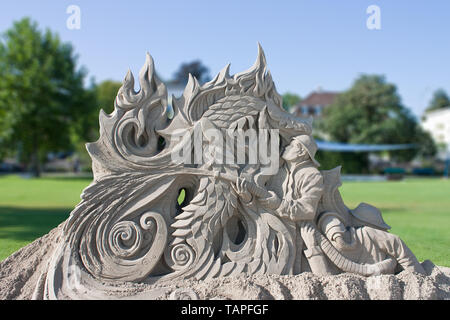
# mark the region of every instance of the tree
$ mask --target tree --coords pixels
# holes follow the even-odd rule
[[[92,83],[90,87],[84,91],[84,101],[86,101],[89,106],[83,116],[78,118],[72,125],[73,141],[76,143],[82,143],[83,145],[87,142],[91,142],[97,140],[99,136],[99,114],[101,109],[108,114],[112,113],[114,109],[114,104],[118,91],[122,84],[119,82],[111,80],[106,80],[98,84]]]
[[[111,80],[106,80],[98,84],[92,84],[89,89],[85,90],[85,101],[89,101],[88,104],[92,107],[87,110],[83,117],[80,117],[77,122],[72,125],[72,139],[75,151],[77,155],[83,170],[90,170],[91,166],[91,159],[87,152],[85,145],[88,142],[96,141],[99,137],[99,114],[101,109],[108,114],[112,113],[114,109],[114,104],[118,91],[122,84],[119,82]]]
[[[116,81],[110,80],[106,80],[97,85],[96,90],[97,104],[98,102],[99,109],[103,109],[107,114],[113,112],[115,99],[119,90],[123,83]]]
[[[200,60],[196,60],[191,62],[181,64],[178,70],[174,75],[173,82],[180,84],[186,84],[189,78],[189,74],[192,74],[201,84],[206,82],[210,80],[209,69],[205,66],[204,66]]]
[[[390,159],[405,161],[410,160],[417,155],[429,155],[434,153],[436,149],[430,136],[421,129],[416,119],[407,108],[402,105],[395,85],[386,82],[384,76],[374,75],[363,75],[356,80],[351,88],[337,97],[334,103],[327,108],[324,113],[324,120],[321,125],[321,130],[328,134],[331,139],[337,142],[361,144],[417,144],[418,148],[394,151],[389,151]],[[354,165],[355,171],[367,170],[368,164],[368,153],[350,153],[339,157],[351,162],[355,160],[358,165]]]
[[[67,43],[62,43],[57,35],[48,30],[41,32],[36,23],[25,18],[17,22],[4,34],[0,43],[0,148],[10,153],[18,153],[24,163],[31,166],[36,176],[40,176],[41,168],[41,162],[49,151],[64,151],[71,145],[70,129],[71,125],[79,120],[92,105],[86,102],[88,95],[83,87],[83,82],[86,72],[83,68],[77,69],[76,60],[72,46]]]
[[[288,92],[282,95],[283,102],[283,108],[287,111],[289,112],[291,108],[291,107],[297,104],[301,101],[301,97],[299,95]]]
[[[439,89],[434,92],[434,93],[429,105],[426,110],[426,112],[428,112],[448,107],[450,107],[450,99],[444,89]]]

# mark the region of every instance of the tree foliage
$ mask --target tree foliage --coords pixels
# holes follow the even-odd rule
[[[110,80],[106,80],[97,85],[96,90],[97,104],[98,102],[99,109],[101,109],[108,114],[113,112],[115,99],[119,90],[123,83],[116,81]]]
[[[175,72],[173,80],[175,83],[182,84],[186,84],[189,78],[189,74],[191,74],[201,83],[208,82],[211,78],[209,74],[209,69],[205,66],[203,64],[200,60],[196,60],[191,62],[186,63],[182,63],[177,71]]]
[[[91,107],[86,112],[79,120],[75,126],[78,126],[75,133],[77,139],[84,143],[97,140],[99,136],[99,114],[101,109],[108,114],[112,113],[114,109],[114,104],[118,91],[122,84],[119,82],[111,80],[106,80],[98,84],[93,84],[85,93],[86,99]]]
[[[450,99],[446,92],[442,89],[437,89],[434,93],[429,105],[426,110],[426,112],[428,112],[441,109],[443,108],[450,107]]]
[[[95,142],[99,137],[99,114],[101,109],[108,114],[112,113],[114,109],[114,104],[118,91],[122,84],[119,82],[111,80],[106,80],[98,84],[93,84],[90,88],[86,90],[86,99],[92,107],[73,125],[73,131],[72,140],[74,144],[74,148],[81,165],[81,169],[85,171],[91,171],[91,160],[84,145],[88,142]]]
[[[415,144],[419,147],[413,149],[389,152],[391,159],[402,161],[410,160],[417,155],[431,155],[435,153],[436,149],[430,136],[421,129],[416,119],[409,110],[402,105],[395,85],[386,82],[384,76],[374,75],[362,75],[356,80],[351,88],[337,97],[334,103],[327,108],[324,113],[324,119],[321,125],[321,130],[328,134],[331,140],[338,142],[361,144]],[[362,167],[368,164],[368,153],[341,155],[341,158],[357,158]]]
[[[287,111],[289,112],[292,107],[297,104],[301,101],[301,97],[299,95],[292,93],[288,92],[282,95],[283,103],[283,108]]]
[[[71,137],[70,126],[78,121],[92,105],[86,102],[88,95],[83,86],[83,81],[86,74],[85,70],[76,67],[76,58],[72,46],[67,43],[62,43],[58,36],[49,30],[43,32],[39,30],[37,24],[26,18],[12,24],[12,28],[6,31],[0,43],[0,147],[4,152],[15,153],[18,149],[21,160],[27,164],[31,164],[36,175],[40,175],[40,164],[47,152],[52,151],[66,150],[71,143]]]

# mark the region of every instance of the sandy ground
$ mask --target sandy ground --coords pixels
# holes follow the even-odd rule
[[[129,297],[135,299],[152,297],[156,299],[187,298],[212,299],[277,299],[312,299],[316,300],[333,299],[439,299],[450,300],[450,268],[435,266],[430,260],[422,263],[428,275],[426,276],[403,272],[396,275],[386,275],[367,278],[351,274],[343,274],[335,276],[317,276],[311,273],[304,273],[293,276],[264,275],[252,276],[243,275],[238,277],[214,279],[203,281],[186,280],[173,283],[169,286],[155,285],[146,287],[145,291],[154,293],[151,295],[145,294]],[[16,252],[0,263],[0,299],[31,299],[38,279],[59,239],[60,226],[44,236]],[[125,285],[129,288],[130,284]]]

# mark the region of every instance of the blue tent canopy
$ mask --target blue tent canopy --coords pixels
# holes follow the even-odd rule
[[[349,144],[343,143],[322,141],[316,140],[319,150],[329,151],[346,152],[373,152],[380,151],[401,150],[415,148],[417,144]]]

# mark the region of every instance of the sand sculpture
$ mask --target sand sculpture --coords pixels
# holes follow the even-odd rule
[[[312,122],[286,113],[267,67],[264,53],[259,46],[257,61],[248,71],[229,76],[229,64],[210,82],[201,85],[191,76],[182,97],[174,97],[169,108],[166,87],[156,76],[152,59],[149,54],[139,77],[141,91],[135,92],[133,75],[129,71],[117,95],[114,112],[109,115],[100,113],[100,139],[86,145],[93,162],[94,181],[83,191],[80,202],[59,229],[58,239],[48,256],[34,290],[34,299],[131,298],[135,297],[158,298],[164,285],[180,281],[207,281],[220,278],[264,275],[293,276],[308,272],[318,276],[350,273],[365,277],[401,272],[425,274],[424,268],[400,238],[390,234],[379,209],[364,203],[352,211],[345,205],[339,193],[340,168],[321,172],[315,157],[317,146],[312,137]],[[169,298],[198,298],[197,294],[189,289],[176,289]],[[186,194],[183,203],[178,203],[180,192]]]

